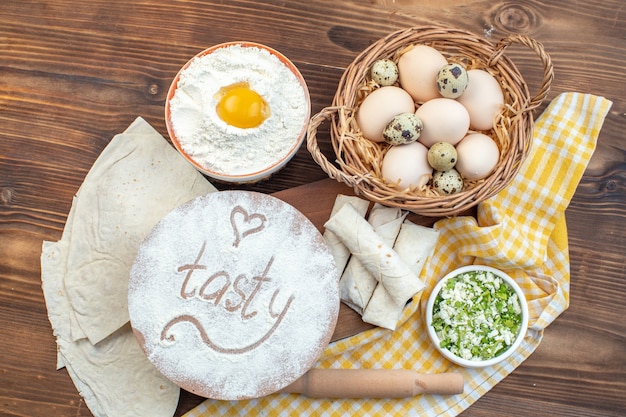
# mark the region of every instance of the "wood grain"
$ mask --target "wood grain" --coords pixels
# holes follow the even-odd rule
[[[523,33],[541,42],[552,57],[556,76],[548,99],[567,91],[580,91],[607,97],[614,103],[600,134],[597,149],[567,211],[571,264],[570,308],[547,329],[540,347],[523,365],[461,415],[466,416],[620,416],[626,414],[626,263],[623,252],[626,240],[626,90],[622,79],[626,62],[626,8],[621,0],[560,1],[394,0],[228,2],[147,0],[131,2],[124,0],[3,0],[0,9],[0,314],[2,348],[0,356],[0,416],[92,416],[65,371],[55,371],[55,346],[41,290],[39,258],[43,240],[59,240],[73,197],[94,161],[114,135],[124,130],[138,115],[143,117],[167,138],[162,109],[166,92],[176,72],[192,55],[213,44],[235,40],[249,40],[267,44],[289,57],[302,72],[309,86],[314,113],[329,105],[344,68],[370,43],[393,31],[410,26],[437,24],[469,30],[494,42],[509,33]],[[326,177],[303,147],[287,167],[265,182],[238,187],[273,194]],[[532,52],[516,46],[506,50],[533,91],[541,84],[540,64]],[[199,403],[201,399],[184,393],[177,416]],[[331,152],[324,126],[318,136],[325,152]]]

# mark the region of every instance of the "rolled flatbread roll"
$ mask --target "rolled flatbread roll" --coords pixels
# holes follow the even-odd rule
[[[417,279],[413,281],[400,282],[393,280],[388,280],[377,285],[363,313],[363,321],[393,330],[396,328],[404,307],[408,301],[423,290],[424,284],[422,280]],[[418,278],[426,261],[432,254],[439,236],[439,232],[433,229],[417,225],[406,220],[402,225],[394,246],[394,249]],[[391,297],[392,293],[396,293],[396,297]],[[405,301],[397,303],[403,299]]]
[[[378,283],[377,278],[369,272],[366,268],[360,261],[358,257],[351,257],[345,270],[341,277],[340,282],[341,297],[342,301],[360,314],[362,314],[365,307],[368,303]],[[368,217],[368,221],[372,226],[374,230],[383,240],[388,246],[393,246],[400,230],[400,228],[407,214],[402,212],[399,208],[386,207],[377,203],[373,207]]]
[[[407,220],[403,223],[393,248],[398,254],[417,275],[420,275],[426,261],[432,255],[440,235],[439,231],[432,228],[419,225],[411,222]]]
[[[382,237],[376,233],[373,227],[350,205],[345,205],[325,223],[325,228],[335,233],[352,254],[357,257],[370,274],[380,283],[385,286],[393,300],[398,304],[405,302],[404,298],[406,291],[403,287],[407,285],[414,286],[419,279],[411,269]]]
[[[329,230],[325,230],[323,236],[329,246],[335,262],[336,267],[340,274],[343,272],[350,258],[350,251],[333,232]],[[364,218],[369,206],[369,202],[356,196],[349,196],[339,194],[336,198],[331,213],[331,217],[339,211],[345,204],[351,204],[357,212]]]

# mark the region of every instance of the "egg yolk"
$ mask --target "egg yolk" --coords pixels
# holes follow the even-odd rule
[[[249,128],[258,127],[269,116],[270,112],[269,106],[263,98],[249,87],[248,83],[237,83],[221,88],[218,92],[216,96],[218,100],[216,110],[219,117],[228,124],[240,128]]]

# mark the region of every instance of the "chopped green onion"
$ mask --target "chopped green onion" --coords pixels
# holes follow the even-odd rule
[[[506,351],[515,341],[522,323],[522,310],[516,293],[501,277],[489,271],[472,271],[460,274],[448,280],[442,287],[434,303],[432,325],[440,341],[440,347],[448,350],[455,355],[466,360],[485,360],[493,358]]]

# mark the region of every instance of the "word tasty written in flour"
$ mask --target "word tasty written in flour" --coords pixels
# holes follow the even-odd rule
[[[203,262],[206,246],[206,240],[202,245],[193,263],[180,266],[177,271],[184,274],[179,296],[184,300],[197,299],[208,303],[215,308],[222,309],[234,318],[238,317],[241,323],[245,323],[260,313],[259,307],[264,304],[261,300],[272,294],[266,312],[271,324],[267,331],[255,340],[247,342],[242,346],[230,347],[221,345],[219,340],[213,340],[199,319],[190,314],[177,316],[166,324],[161,333],[161,340],[175,342],[175,337],[170,332],[170,328],[185,321],[196,327],[205,345],[218,352],[228,354],[241,354],[254,349],[264,343],[277,329],[287,313],[295,297],[292,293],[281,308],[276,306],[280,291],[271,278],[271,269],[275,258],[274,254],[264,264],[260,272],[248,274],[242,273],[233,278],[227,270],[210,271],[209,266]],[[230,220],[233,231],[233,247],[238,247],[246,237],[264,231],[266,224],[266,217],[259,213],[249,214],[242,206],[237,206],[231,211]]]

